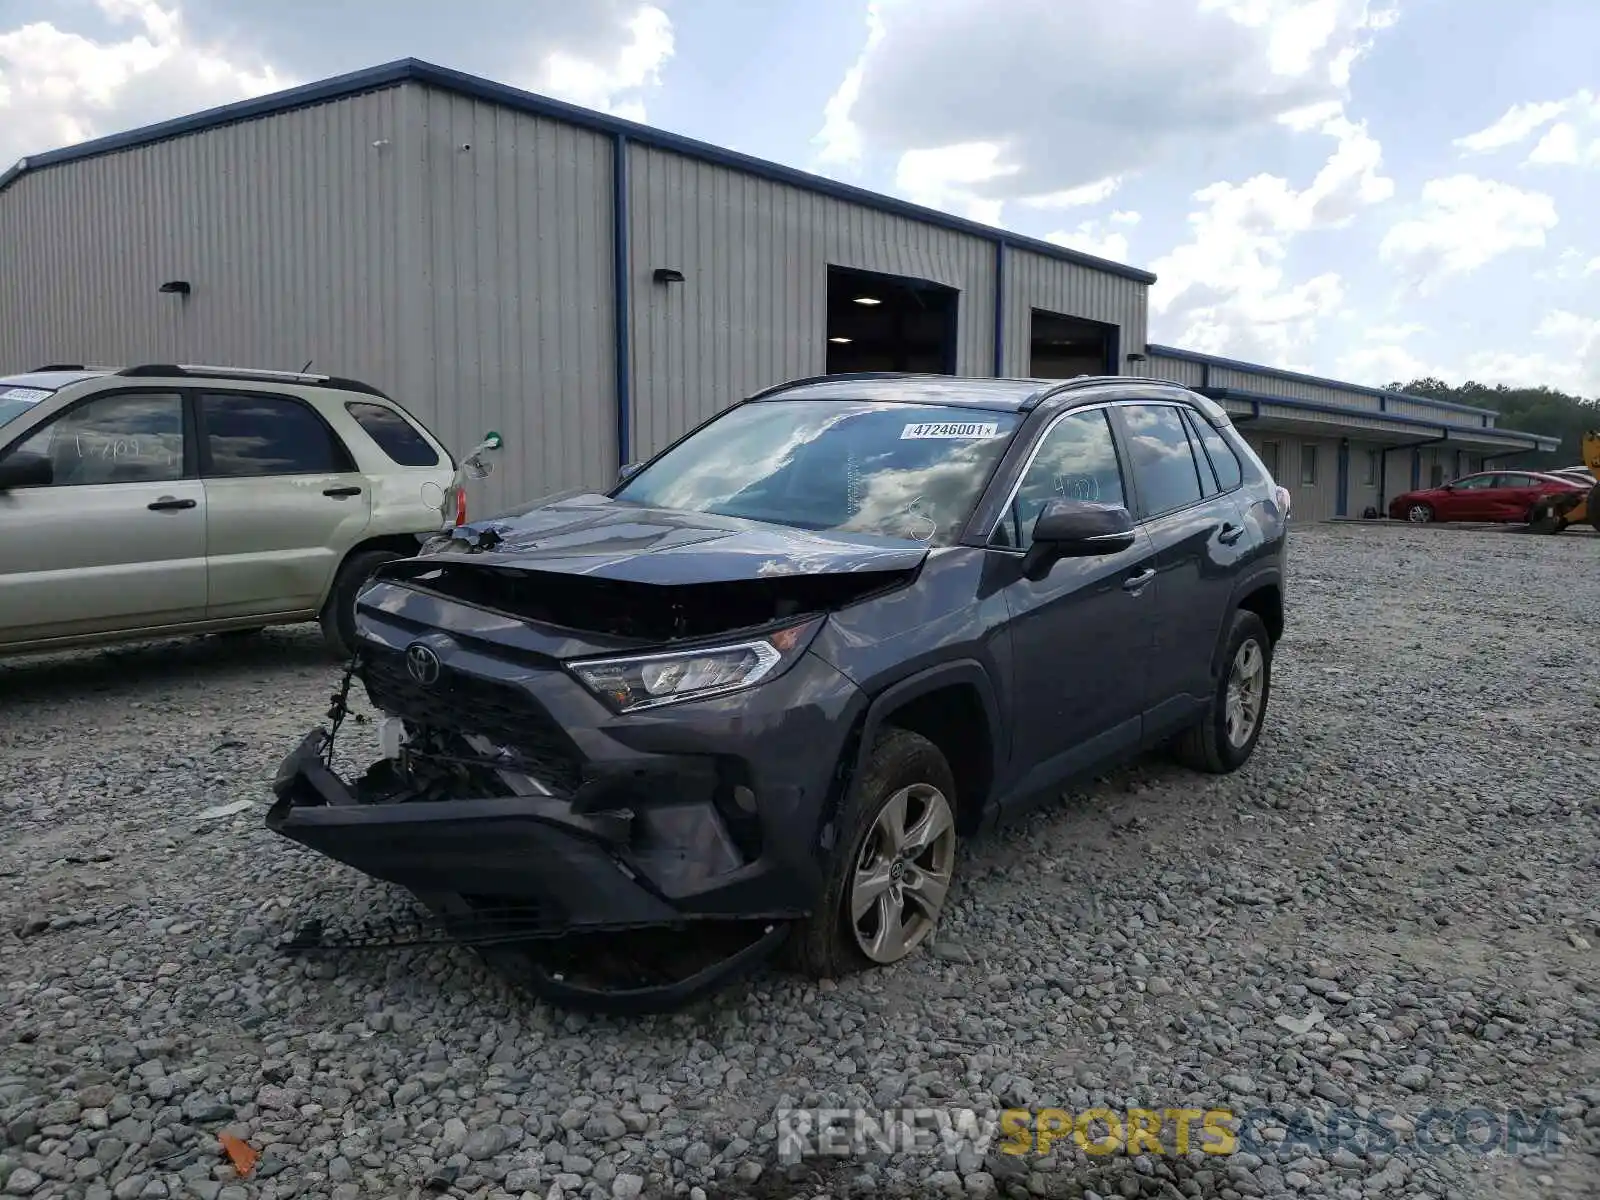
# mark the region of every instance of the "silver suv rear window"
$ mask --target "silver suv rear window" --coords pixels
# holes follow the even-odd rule
[[[432,467],[440,464],[440,455],[424,436],[397,410],[386,405],[370,402],[348,402],[345,407],[349,413],[387,456],[398,465],[410,467]]]

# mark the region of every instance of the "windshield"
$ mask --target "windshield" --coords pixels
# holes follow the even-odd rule
[[[9,386],[0,381],[0,427],[31,409],[34,405],[52,394],[49,390],[29,387]]]
[[[1019,421],[1018,414],[946,406],[842,401],[801,400],[754,402],[733,409],[636,474],[614,495],[617,500],[641,505],[738,517],[808,529],[883,535],[933,543],[951,542],[967,519]]]

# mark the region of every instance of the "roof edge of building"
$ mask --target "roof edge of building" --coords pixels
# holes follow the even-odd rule
[[[804,171],[420,60],[407,58],[24,158],[0,173],[0,193],[22,176],[33,171],[139,147],[240,122],[271,116],[409,82],[429,86],[533,115],[547,117],[648,146],[989,241],[1146,284],[1157,280],[1152,272],[1108,260]]]
[[[1243,402],[1265,404],[1334,416],[1349,416],[1420,429],[1436,430],[1445,435],[1441,440],[1476,440],[1490,444],[1505,440],[1521,439],[1533,443],[1525,449],[1552,452],[1560,447],[1560,439],[1527,431],[1456,424],[1445,421],[1331,404],[1230,387],[1207,387],[1202,393],[1217,399],[1232,399]]]
[[[1146,355],[1172,358],[1178,360],[1267,375],[1286,380],[1340,389],[1360,394],[1396,399],[1446,410],[1493,416],[1500,415],[1497,410],[1440,400],[1430,397],[1378,388],[1257,364],[1175,347],[1151,343],[1146,346]]]

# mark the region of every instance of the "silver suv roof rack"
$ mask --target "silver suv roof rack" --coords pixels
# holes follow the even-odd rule
[[[387,398],[379,389],[357,380],[308,372],[195,364],[168,364],[154,363],[127,367],[115,373],[121,378],[203,378],[242,381],[282,381],[318,386]]]

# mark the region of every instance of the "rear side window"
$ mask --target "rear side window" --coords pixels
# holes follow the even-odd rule
[[[401,466],[414,467],[430,467],[439,465],[440,456],[423,435],[397,410],[381,404],[366,402],[351,402],[346,404],[347,411],[391,461]]]
[[[290,398],[269,395],[212,393],[200,396],[200,416],[207,456],[206,475],[216,478],[230,478],[335,473],[354,470],[347,451],[321,417],[306,404]]]
[[[1153,518],[1198,502],[1203,496],[1198,465],[1180,410],[1175,406],[1139,404],[1121,408],[1128,435],[1131,464],[1141,509],[1145,517]]]
[[[1189,411],[1187,417],[1193,434],[1197,436],[1214,475],[1218,488],[1223,492],[1228,492],[1242,486],[1242,466],[1236,454],[1226,440],[1211,424],[1198,414]]]

